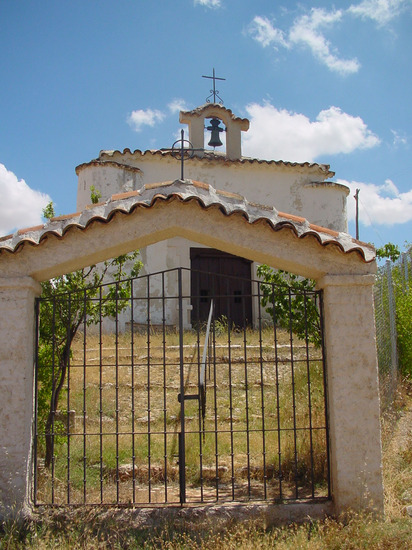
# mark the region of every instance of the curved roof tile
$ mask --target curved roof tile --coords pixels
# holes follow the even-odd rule
[[[279,160],[266,160],[244,157],[237,159],[228,159],[225,155],[217,154],[212,151],[205,150],[203,157],[194,156],[192,159],[188,159],[184,162],[204,161],[205,160],[214,161],[226,164],[228,163],[235,164],[260,164],[273,165],[291,168],[296,167],[300,167],[316,169],[322,172],[322,177],[327,178],[332,178],[336,173],[330,170],[330,165],[306,162],[302,163]],[[133,151],[126,147],[123,151],[117,150],[104,150],[100,151],[99,157],[88,162],[80,164],[75,168],[77,175],[82,168],[94,165],[103,165],[110,163],[121,168],[131,169],[130,165],[117,162],[111,159],[116,155],[125,156],[125,155],[140,156],[153,156],[172,157],[172,153],[170,149],[146,150],[144,151],[137,149]],[[322,182],[326,184],[333,182]]]
[[[373,261],[375,257],[375,250],[373,246],[354,239],[348,234],[311,224],[304,218],[285,213],[278,212],[275,208],[250,202],[240,195],[214,189],[211,185],[201,182],[189,180],[177,180],[152,184],[147,184],[139,190],[113,195],[108,201],[91,205],[83,211],[53,218],[47,223],[43,225],[20,230],[14,234],[0,238],[0,253],[7,252],[13,253],[27,244],[37,246],[45,239],[52,235],[62,238],[71,229],[75,227],[85,231],[92,222],[108,223],[118,211],[128,215],[138,208],[151,208],[159,201],[167,202],[177,200],[184,202],[195,201],[204,209],[218,207],[226,216],[240,215],[246,219],[251,225],[262,221],[268,223],[275,232],[287,228],[293,231],[298,238],[304,238],[310,235],[314,236],[322,246],[335,246],[345,253],[357,252],[366,263]]]
[[[244,124],[245,126],[249,127],[249,123],[250,121],[246,118],[242,118],[237,116],[228,108],[218,103],[206,103],[192,110],[186,111],[180,111],[180,121],[185,118],[189,115],[201,116],[204,111],[212,110],[219,111],[223,112],[228,114],[232,120],[237,121]]]

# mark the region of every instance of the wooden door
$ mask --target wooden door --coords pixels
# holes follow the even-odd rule
[[[225,316],[233,324],[240,326],[252,323],[251,274],[251,261],[214,249],[204,248],[191,248],[191,268],[192,324],[206,321],[208,316],[211,298],[214,298],[215,310],[215,320]]]

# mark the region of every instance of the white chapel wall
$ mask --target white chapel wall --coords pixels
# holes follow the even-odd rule
[[[305,218],[312,223],[339,231],[347,232],[346,198],[349,192],[348,187],[331,182],[324,182],[326,175],[318,166],[269,164],[264,161],[226,162],[194,158],[186,162],[184,172],[185,178],[204,182],[217,189],[242,195],[249,201],[275,208],[279,211]],[[78,183],[77,210],[82,211],[90,202],[91,185],[101,192],[101,201],[109,199],[111,195],[139,189],[148,184],[174,180],[180,178],[180,163],[172,157],[149,153],[124,153],[101,154],[102,162],[94,162],[78,167]]]
[[[206,105],[200,108],[200,112],[184,113],[182,121],[189,124],[189,133],[198,127],[199,148],[204,145],[204,110],[214,109],[216,117],[222,115],[231,136],[238,138],[238,153],[232,161],[222,153],[211,156],[197,156],[184,162],[184,177],[189,180],[204,182],[216,189],[240,195],[249,201],[289,214],[305,218],[311,223],[341,232],[347,232],[346,198],[349,192],[348,188],[342,185],[326,181],[332,174],[328,165],[266,161],[241,157],[240,134],[249,128],[248,120],[233,118],[231,112],[222,107]],[[77,167],[78,180],[77,211],[90,207],[92,185],[101,195],[101,203],[109,200],[112,195],[139,190],[151,184],[180,179],[181,163],[165,151],[125,151],[101,151],[99,158]],[[180,267],[190,269],[190,248],[202,246],[183,237],[158,242],[140,250],[143,267],[140,275],[151,274]],[[133,322],[144,323],[150,318],[150,324],[161,324],[164,318],[167,325],[176,325],[178,317],[177,304],[168,301],[164,312],[160,301],[152,300],[149,313],[142,299],[148,292],[143,280],[134,287],[136,299],[133,309]],[[150,276],[150,294],[161,294],[165,280]],[[131,313],[129,308],[120,314],[119,327],[123,332],[130,323]],[[168,295],[177,294],[177,282],[172,274],[166,276]],[[191,308],[190,299],[184,301],[184,328],[190,328],[190,316]],[[190,278],[186,277],[183,294],[190,296]],[[105,320],[105,331],[113,330],[113,320]],[[253,315],[255,322],[258,315],[258,304],[253,302]],[[256,279],[257,263],[252,266],[252,279]]]

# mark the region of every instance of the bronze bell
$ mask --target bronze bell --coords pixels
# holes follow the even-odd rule
[[[209,146],[216,147],[222,146],[223,144],[220,139],[219,133],[224,131],[224,129],[219,126],[220,122],[220,120],[216,118],[212,118],[210,122],[212,126],[208,126],[206,129],[210,131],[211,131],[211,138],[209,142],[208,143]]]

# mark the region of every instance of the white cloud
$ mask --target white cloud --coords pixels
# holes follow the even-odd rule
[[[338,108],[333,106],[319,113],[315,121],[311,121],[307,116],[285,110],[280,110],[268,103],[261,105],[255,103],[247,105],[246,110],[250,118],[250,129],[243,139],[243,148],[246,155],[255,157],[300,162],[311,162],[320,155],[330,155],[340,153],[350,153],[357,149],[367,149],[377,145],[381,142],[378,137],[369,130],[362,119],[343,112]]]
[[[360,66],[359,62],[355,59],[346,60],[338,57],[337,53],[333,52],[330,42],[324,36],[319,29],[324,27],[328,27],[342,19],[342,13],[340,10],[332,12],[327,12],[322,9],[312,8],[310,15],[305,15],[297,19],[289,32],[289,41],[293,44],[301,44],[309,48],[317,59],[331,70],[344,75],[355,73],[359,70]]]
[[[135,110],[127,117],[127,123],[137,132],[142,131],[144,126],[148,126],[153,127],[164,120],[168,114],[168,111],[154,110],[149,108],[145,110],[141,109]],[[182,110],[187,110],[188,108],[184,99],[179,98],[175,98],[168,103],[167,108],[170,114],[174,115]]]
[[[140,109],[138,110],[132,111],[127,120],[128,124],[136,131],[138,132],[142,130],[142,126],[147,125],[153,127],[157,122],[161,122],[165,116],[161,111],[149,109],[145,110]]]
[[[0,194],[1,198],[0,205],[0,234],[4,235],[17,228],[28,227],[38,225],[42,223],[42,210],[51,200],[48,195],[32,189],[28,186],[24,180],[19,180],[14,173],[6,169],[4,165],[0,163]]]
[[[265,17],[255,16],[250,26],[249,30],[253,37],[257,42],[261,43],[263,47],[275,44],[281,45],[285,47],[289,47],[284,37],[283,31],[279,29],[274,27],[272,23]]]
[[[348,12],[356,16],[358,16],[364,19],[369,18],[373,20],[380,26],[382,26],[388,23],[406,9],[408,5],[411,6],[411,0],[363,0],[358,4],[353,4],[348,8]]]
[[[391,130],[391,131],[393,135],[393,144],[395,147],[400,146],[407,146],[408,144],[408,139],[404,133],[403,132],[399,132],[395,130]]]
[[[185,100],[184,100],[180,98],[174,98],[168,105],[169,111],[173,114],[180,113],[178,112],[188,110],[187,104],[186,104]]]
[[[216,8],[221,6],[221,0],[194,0],[194,4],[197,5],[201,5],[210,8]]]
[[[277,50],[279,46],[289,49],[299,46],[307,47],[317,59],[331,70],[345,76],[359,71],[360,63],[356,58],[348,59],[341,58],[336,49],[325,36],[325,30],[342,21],[349,15],[365,19],[370,19],[376,22],[380,27],[387,24],[407,10],[412,8],[412,0],[363,0],[356,4],[352,4],[345,10],[338,9],[330,11],[320,8],[313,8],[305,14],[297,18],[288,30],[283,30],[274,26],[273,22],[266,17],[256,15],[249,26],[249,34],[264,47],[272,46]]]
[[[289,49],[299,45],[309,48],[314,56],[331,70],[340,74],[345,75],[357,72],[361,66],[356,59],[346,59],[340,58],[320,29],[331,26],[342,19],[343,12],[340,10],[329,12],[319,8],[312,8],[308,15],[304,15],[296,19],[287,33],[278,28],[274,27],[273,23],[265,17],[256,16],[249,27],[249,31],[253,38],[265,47],[271,45],[278,46],[282,46]]]
[[[351,189],[351,196],[355,194],[356,189],[360,189],[359,196],[359,216],[360,222],[366,226],[377,225],[391,226],[397,224],[401,224],[412,221],[412,190],[401,194],[394,183],[389,178],[381,185],[352,181],[351,182],[339,179],[337,182],[347,186]],[[347,201],[348,207],[348,220],[355,220],[355,200],[349,196]]]

